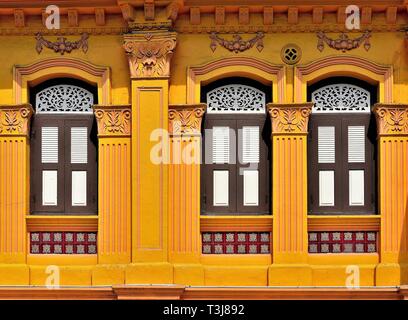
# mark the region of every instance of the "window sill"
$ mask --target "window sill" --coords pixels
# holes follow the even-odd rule
[[[45,231],[74,231],[93,232],[98,230],[98,216],[65,216],[57,215],[59,216],[39,215],[26,215],[27,230],[28,232]]]
[[[200,224],[201,232],[212,231],[246,231],[248,232],[253,231],[267,231],[272,232],[273,215],[251,216],[243,216],[200,216]]]
[[[308,231],[380,231],[381,217],[380,215],[328,215],[324,216],[320,215],[308,215]]]

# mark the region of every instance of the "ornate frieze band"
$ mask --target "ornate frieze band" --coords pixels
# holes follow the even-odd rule
[[[66,53],[70,53],[74,50],[82,48],[82,50],[85,54],[88,50],[88,40],[89,36],[88,33],[82,33],[80,39],[76,41],[69,41],[64,37],[58,37],[56,41],[54,42],[47,40],[43,37],[42,33],[37,33],[36,36],[37,43],[36,44],[36,50],[39,55],[42,51],[44,46],[45,47],[52,50],[56,53],[60,53],[62,56]]]
[[[317,33],[318,41],[317,47],[319,51],[323,51],[325,42],[330,48],[340,51],[344,52],[359,48],[364,42],[364,47],[367,52],[370,49],[371,45],[369,40],[371,36],[371,32],[369,31],[364,32],[360,37],[352,39],[345,33],[341,33],[339,37],[336,39],[329,38],[325,33],[321,31]]]
[[[105,106],[96,105],[94,107],[95,117],[97,121],[98,131],[98,136],[131,136],[131,108],[129,105],[119,106],[115,105]]]
[[[377,131],[379,136],[386,135],[408,135],[408,105],[402,104],[375,104],[373,111],[376,117],[377,123]]]
[[[176,44],[176,32],[160,31],[152,31],[150,32],[144,32],[128,34],[124,35],[124,44],[123,46],[128,57],[130,72],[132,78],[165,78],[170,76],[170,63]]]
[[[177,135],[190,136],[200,135],[201,131],[201,127],[202,119],[206,109],[206,104],[198,104],[196,105],[177,105],[169,106],[169,131],[170,135],[175,136]]]
[[[312,103],[292,104],[275,104],[271,103],[267,105],[269,114],[271,118],[272,126],[272,134],[307,134],[308,130],[308,126],[309,116],[311,112],[313,104]]]
[[[0,136],[28,136],[30,131],[30,119],[33,113],[32,105],[28,104],[22,104],[20,105],[0,105]]]

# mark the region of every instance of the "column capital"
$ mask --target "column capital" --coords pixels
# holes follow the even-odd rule
[[[173,105],[169,106],[169,133],[173,136],[178,135],[189,136],[200,135],[201,131],[201,127],[202,119],[206,109],[206,104],[195,104],[193,105]]]
[[[128,57],[131,78],[135,79],[152,78],[168,78],[170,75],[170,63],[176,44],[176,39],[177,33],[164,30],[156,30],[152,31],[138,31],[133,33],[125,34],[123,47]]]
[[[272,125],[272,134],[307,134],[308,130],[308,122],[310,113],[312,109],[313,103],[296,103],[280,104],[270,103],[267,105],[269,116],[270,114]]]
[[[20,104],[18,105],[0,105],[0,136],[29,136],[30,132],[30,119],[33,113],[33,107],[29,104]]]
[[[374,105],[373,111],[375,115],[377,123],[377,130],[378,136],[393,136],[408,135],[408,104],[384,104],[378,103]]]
[[[92,108],[94,108],[95,117],[97,121],[98,132],[98,136],[100,137],[131,136],[131,109],[130,105],[110,105],[106,106],[96,105]]]

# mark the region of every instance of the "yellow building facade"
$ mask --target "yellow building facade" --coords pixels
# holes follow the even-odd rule
[[[408,117],[407,4],[403,0],[357,1],[359,28],[349,31],[347,23],[350,12],[346,1],[273,1],[243,2],[194,0],[158,1],[151,0],[37,1],[7,1],[0,2],[0,174],[0,280],[2,297],[52,297],[63,293],[65,297],[134,298],[170,297],[183,298],[347,297],[351,296],[393,298],[405,297],[404,284],[408,284]],[[201,137],[209,121],[219,121],[208,100],[213,86],[235,84],[242,80],[245,86],[257,82],[267,96],[262,107],[268,139],[266,211],[261,214],[244,209],[227,212],[204,210],[203,203],[219,196],[221,188],[203,197],[206,176],[201,154],[205,144]],[[314,187],[313,142],[318,134],[310,135],[312,123],[318,125],[317,90],[347,81],[355,87],[373,88],[366,115],[374,120],[373,163],[371,185],[371,207],[367,210],[354,210],[351,198],[359,192],[351,182],[356,176],[346,174],[351,191],[344,191],[350,199],[342,210],[314,210],[310,195]],[[95,161],[91,163],[91,149],[81,149],[80,130],[74,144],[75,124],[65,131],[70,139],[71,163],[63,168],[66,185],[56,182],[44,192],[46,181],[53,182],[54,163],[70,158],[63,148],[53,149],[52,141],[62,143],[43,127],[58,127],[41,100],[48,87],[68,88],[72,83],[89,88],[81,97],[95,90],[86,112],[92,119],[95,149]],[[47,210],[46,199],[66,197],[65,210]],[[48,5],[59,6],[60,28],[52,27]],[[335,190],[344,188],[321,168],[319,178]],[[72,92],[48,94],[48,106],[63,102]],[[58,292],[46,288],[56,271],[61,287]],[[241,182],[230,182],[228,192],[232,200]],[[325,194],[322,185],[317,193],[322,198],[338,200],[337,194]],[[49,133],[49,149],[37,141],[40,130],[43,138]],[[77,191],[85,175],[85,200]],[[368,203],[369,195],[363,185],[363,202]],[[82,200],[86,202],[86,211],[77,210]],[[34,178],[42,169],[42,176],[37,185]],[[361,289],[349,291],[350,281]],[[70,109],[59,109],[60,114],[70,114]],[[45,150],[50,150],[48,162],[44,160]],[[258,171],[258,179],[267,172]]]

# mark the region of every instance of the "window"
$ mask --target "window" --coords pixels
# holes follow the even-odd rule
[[[343,78],[335,79],[328,82],[322,81],[310,88],[310,96],[314,104],[309,126],[309,214],[374,214],[376,206],[375,139],[375,123],[370,111],[376,95],[375,89],[362,82]]]
[[[231,81],[218,81],[203,88],[203,99],[207,104],[207,111],[204,121],[203,145],[202,186],[201,210],[203,214],[270,214],[270,167],[269,162],[270,156],[270,121],[266,115],[266,102],[270,99],[268,93],[271,87],[265,87],[256,82],[242,79],[229,80]]]
[[[95,214],[97,210],[97,158],[96,146],[97,142],[92,105],[96,103],[96,93],[93,87],[85,83],[68,79],[57,79],[59,80],[48,81],[32,89],[30,93],[31,100],[35,108],[35,115],[33,119],[31,134],[31,210],[32,214]]]

